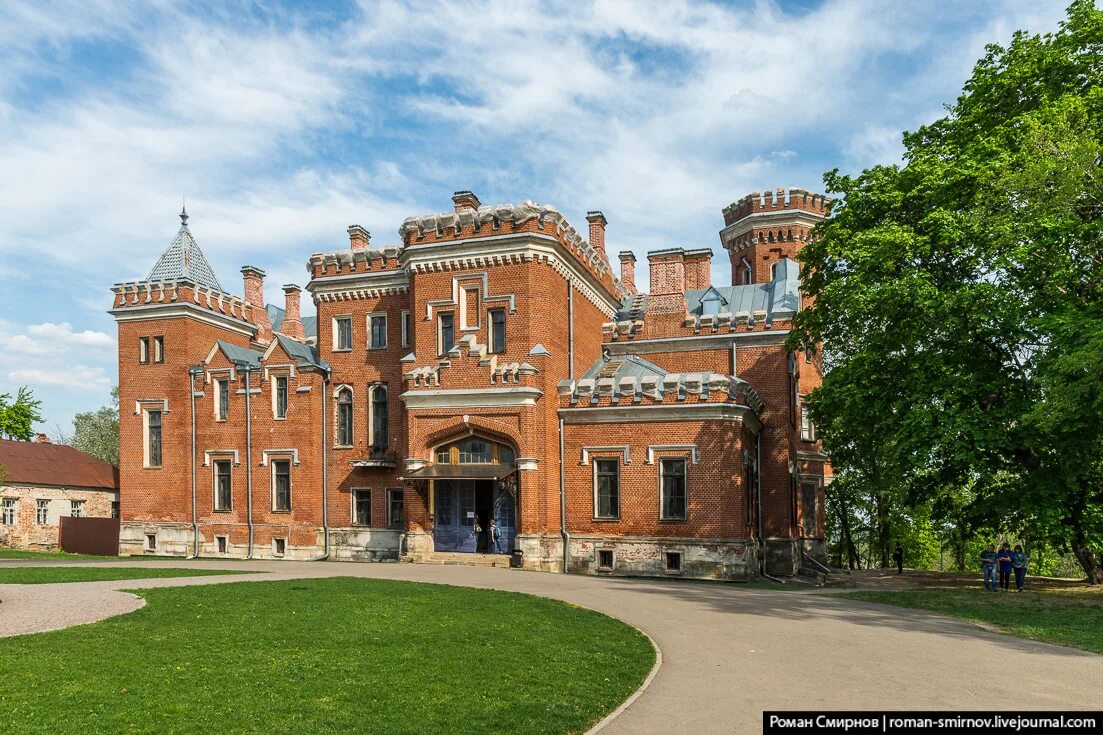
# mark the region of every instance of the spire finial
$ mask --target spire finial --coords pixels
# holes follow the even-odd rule
[[[182,197],[182,208],[181,212],[179,216],[181,220],[182,225],[185,226],[187,225],[188,216],[186,210],[186,197]]]

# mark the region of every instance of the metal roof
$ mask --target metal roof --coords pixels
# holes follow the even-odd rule
[[[327,362],[319,357],[317,350],[310,346],[281,334],[276,334],[275,336],[281,346],[291,357],[295,359],[299,367],[304,367],[309,366],[320,367],[328,370],[329,367]]]
[[[604,358],[600,359],[584,374],[582,379],[615,378],[619,381],[623,377],[643,378],[649,376],[663,377],[668,374],[666,370],[632,354]]]
[[[6,483],[33,484],[68,487],[95,488],[114,491],[119,490],[118,469],[70,446],[57,444],[6,440],[0,440],[0,464],[6,468],[7,476]]]
[[[285,318],[285,310],[273,304],[267,304],[266,309],[273,331],[279,331]],[[317,316],[301,317],[305,337],[316,337],[317,333]]]
[[[158,260],[146,280],[151,282],[186,279],[219,291],[224,291],[207,260],[187,227],[186,223],[183,223],[174,239]]]
[[[218,340],[217,343],[219,347],[230,361],[242,366],[248,366],[254,369],[260,369],[262,353],[255,351],[251,349],[243,348],[223,340]]]

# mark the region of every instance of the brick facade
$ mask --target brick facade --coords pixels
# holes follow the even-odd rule
[[[244,267],[241,299],[193,265],[202,255],[185,225],[147,281],[116,285],[112,312],[119,323],[123,553],[346,559],[427,559],[444,549],[481,550],[488,541],[473,534],[474,516],[501,515],[508,547],[522,551],[526,568],[606,574],[661,574],[745,580],[761,572],[792,574],[801,566],[800,548],[822,556],[822,498],[826,458],[815,441],[802,441],[799,400],[819,382],[818,361],[785,352],[788,322],[800,307],[793,247],[776,252],[753,245],[753,262],[776,255],[750,287],[711,286],[711,249],[670,249],[649,254],[652,294],[636,294],[632,257],[620,254],[622,280],[609,265],[604,214],[590,211],[586,239],[552,207],[528,203],[487,207],[472,192],[456,192],[453,211],[409,218],[401,225],[399,244],[373,249],[366,228],[350,226],[348,248],[310,255],[306,288],[317,309],[316,323],[301,318],[298,287],[287,283],[282,323],[262,303],[264,271]],[[745,246],[737,211],[755,218],[761,213],[752,202],[727,208],[721,242],[732,253]],[[811,209],[793,208],[794,227],[826,207],[822,196]],[[598,513],[598,485],[614,515]],[[193,271],[162,267],[192,259]],[[161,362],[146,353],[158,337]],[[153,460],[159,419],[161,462]],[[771,209],[772,227],[785,225]],[[173,254],[183,241],[190,255]]]

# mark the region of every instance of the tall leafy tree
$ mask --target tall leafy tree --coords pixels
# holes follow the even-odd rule
[[[13,401],[10,393],[0,394],[0,437],[14,440],[29,441],[35,437],[34,424],[43,420],[40,413],[41,401],[35,399],[30,389],[25,386],[20,387]]]
[[[991,44],[947,116],[904,137],[904,165],[875,167],[851,178],[832,171],[825,178],[829,190],[840,197],[818,240],[804,249],[805,287],[815,306],[799,314],[793,344],[822,341],[831,351],[831,370],[809,400],[839,471],[873,484],[874,491],[899,486],[901,503],[929,503],[948,518],[951,511],[973,527],[1029,527],[1033,533],[1068,545],[1091,581],[1103,584],[1103,328],[1103,37],[1103,15],[1090,0],[1076,0],[1058,32],[1041,36],[1017,33],[1007,48]]]
[[[118,465],[119,449],[119,392],[117,386],[112,389],[112,405],[102,407],[95,411],[76,413],[73,422],[73,435],[67,442],[75,448],[112,465]]]

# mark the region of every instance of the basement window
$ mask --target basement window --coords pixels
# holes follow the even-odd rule
[[[157,546],[157,539],[156,534],[146,534],[146,550],[151,551],[156,550]]]
[[[608,549],[600,549],[598,552],[598,569],[602,571],[612,571],[614,564],[614,550]]]
[[[682,552],[668,552],[670,551],[664,553],[665,559],[665,570],[669,573],[680,573],[682,569]]]
[[[274,548],[274,555],[278,557],[284,556],[286,551],[286,539],[282,538],[277,538],[273,540]]]
[[[217,553],[226,554],[228,549],[228,540],[227,536],[216,536],[216,545]]]

